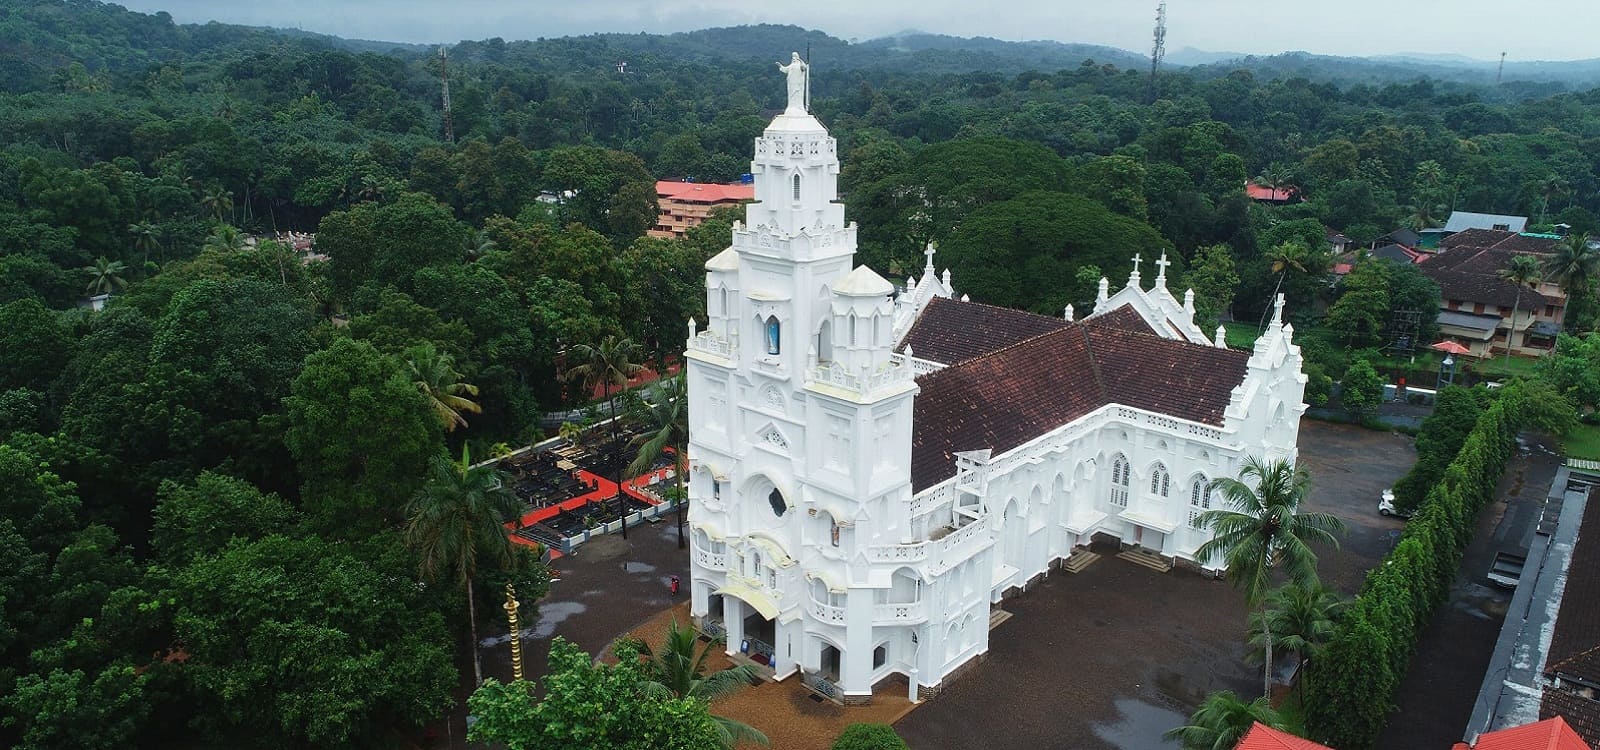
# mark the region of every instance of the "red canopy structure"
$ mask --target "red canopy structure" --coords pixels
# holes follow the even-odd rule
[[[1429,348],[1439,351],[1457,355],[1462,355],[1470,353],[1469,348],[1453,341],[1445,340],[1434,344]]]

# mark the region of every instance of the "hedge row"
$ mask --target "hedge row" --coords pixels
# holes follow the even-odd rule
[[[1512,457],[1529,398],[1522,383],[1506,387],[1478,419],[1454,459],[1446,467],[1397,544],[1383,562],[1368,573],[1361,592],[1340,620],[1340,631],[1324,655],[1308,663],[1302,687],[1308,737],[1341,750],[1367,750],[1373,746],[1394,704],[1393,698],[1413,654],[1418,638],[1437,606],[1446,599],[1464,551],[1471,538],[1478,511],[1492,499],[1507,462]]]

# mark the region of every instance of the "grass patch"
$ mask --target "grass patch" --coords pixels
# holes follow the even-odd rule
[[[1230,321],[1223,323],[1226,331],[1225,338],[1227,345],[1231,348],[1248,349],[1252,348],[1260,332],[1257,325],[1245,322]]]
[[[1568,457],[1595,460],[1600,460],[1600,425],[1593,425],[1580,423],[1572,428],[1562,439],[1563,450]]]
[[[1538,358],[1513,356],[1508,360],[1503,356],[1472,362],[1471,369],[1481,376],[1491,378],[1505,378],[1517,376],[1526,377],[1532,376],[1540,360]]]

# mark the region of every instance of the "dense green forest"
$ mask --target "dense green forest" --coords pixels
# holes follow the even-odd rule
[[[184,25],[88,0],[0,0],[0,539],[0,745],[30,748],[395,746],[452,709],[467,602],[450,575],[434,576],[406,531],[417,499],[474,491],[450,459],[536,438],[540,414],[583,405],[557,375],[566,348],[626,335],[656,362],[675,355],[690,317],[703,317],[702,263],[726,245],[731,216],[721,216],[676,242],[643,237],[656,218],[654,179],[729,180],[746,171],[752,142],[784,95],[772,62],[812,45],[815,111],[840,141],[848,215],[860,223],[860,259],[893,279],[919,271],[929,241],[972,299],[1057,314],[1069,302],[1087,310],[1099,276],[1123,277],[1133,252],[1172,254],[1205,319],[1256,321],[1281,284],[1320,382],[1340,373],[1346,350],[1380,342],[1388,308],[1436,308],[1437,290],[1413,272],[1364,262],[1344,285],[1328,284],[1325,225],[1363,244],[1396,227],[1436,225],[1451,208],[1524,214],[1594,232],[1600,207],[1600,89],[1572,93],[1553,83],[1489,88],[1431,80],[1343,85],[1240,71],[1165,72],[1153,85],[1146,71],[1006,45],[856,45],[790,27],[719,29],[691,34],[461,42],[448,50],[454,140],[446,140],[435,51],[219,25]],[[522,553],[476,571],[480,611],[509,579],[531,609],[546,585],[541,566]],[[1241,189],[1248,178],[1302,189],[1306,202],[1277,208],[1251,204]],[[440,419],[439,404],[469,383],[480,411]],[[285,231],[316,232],[315,257],[269,238]],[[111,293],[104,311],[79,306],[94,293]]]

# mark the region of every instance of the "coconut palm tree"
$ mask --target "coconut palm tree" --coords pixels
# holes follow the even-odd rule
[[[759,676],[753,665],[745,664],[707,674],[706,663],[714,648],[722,642],[720,637],[700,646],[697,633],[691,628],[683,627],[674,619],[659,650],[653,650],[648,643],[635,642],[644,661],[645,682],[641,686],[646,693],[665,698],[695,698],[710,702],[748,687]],[[764,746],[769,745],[768,737],[755,728],[733,719],[712,715],[722,737],[722,747],[729,750],[744,742],[754,742]]]
[[[1270,312],[1287,275],[1291,270],[1306,274],[1311,265],[1311,252],[1303,243],[1287,241],[1279,244],[1267,252],[1266,259],[1271,263],[1271,271],[1280,275],[1258,328],[1264,325],[1266,315]]]
[[[1252,655],[1267,652],[1267,638],[1272,638],[1272,647],[1293,653],[1300,665],[1301,683],[1306,672],[1303,665],[1321,655],[1337,633],[1336,621],[1348,602],[1337,594],[1318,584],[1306,585],[1291,584],[1275,590],[1269,595],[1264,611],[1252,614],[1249,641]]]
[[[683,474],[687,467],[685,447],[688,437],[686,378],[681,375],[675,378],[661,381],[653,386],[649,404],[645,404],[638,415],[640,421],[647,426],[647,430],[634,439],[633,444],[639,451],[625,472],[630,476],[639,476],[648,470],[658,456],[669,455],[673,461],[678,502],[677,541],[679,549],[685,548],[684,527],[684,512],[687,500],[683,490]]]
[[[1545,276],[1559,285],[1566,298],[1563,302],[1563,318],[1570,302],[1575,296],[1587,293],[1593,281],[1600,272],[1600,253],[1590,247],[1587,238],[1575,233],[1556,245],[1555,252],[1544,260],[1543,269]]]
[[[1267,462],[1253,455],[1247,458],[1237,478],[1219,477],[1212,485],[1229,507],[1206,511],[1196,519],[1201,528],[1210,530],[1213,537],[1195,550],[1196,559],[1207,562],[1221,558],[1229,581],[1242,590],[1250,607],[1263,606],[1275,569],[1282,569],[1291,582],[1307,587],[1316,584],[1316,556],[1309,545],[1318,542],[1339,546],[1335,534],[1344,532],[1344,523],[1329,513],[1301,513],[1298,508],[1309,490],[1309,474],[1285,459]],[[1270,693],[1273,641],[1270,634],[1266,641],[1264,692]]]
[[[230,216],[234,206],[233,194],[221,186],[213,186],[204,192],[200,200],[201,205],[219,222],[225,222],[225,217]]]
[[[128,282],[120,275],[126,271],[124,263],[120,261],[111,261],[101,255],[92,265],[84,267],[79,271],[89,279],[85,290],[89,295],[109,294],[115,290],[126,288]]]
[[[408,375],[417,389],[427,398],[435,415],[448,432],[467,425],[463,412],[481,413],[482,407],[470,398],[479,394],[479,388],[475,385],[461,382],[462,374],[455,370],[453,357],[447,353],[440,352],[431,343],[412,347],[405,351],[405,364]]]
[[[236,228],[227,224],[217,224],[206,238],[202,245],[202,249],[216,252],[227,253],[241,252],[248,247],[245,235]]]
[[[128,231],[133,237],[135,249],[143,253],[144,261],[148,262],[151,251],[160,248],[159,230],[153,223],[145,221],[128,225]]]
[[[474,230],[469,234],[464,243],[465,256],[469,262],[477,261],[489,252],[498,248],[497,243],[481,230]]]
[[[1497,273],[1501,279],[1512,283],[1517,287],[1512,310],[1510,326],[1507,332],[1505,361],[1509,361],[1516,329],[1517,317],[1520,307],[1520,301],[1524,290],[1535,287],[1544,279],[1538,260],[1529,255],[1515,255],[1507,266]]]
[[[1414,204],[1402,207],[1406,217],[1402,222],[1410,229],[1417,231],[1439,226],[1440,222],[1438,216],[1446,207],[1434,204],[1419,196]]]
[[[613,451],[617,449],[620,438],[613,388],[623,388],[631,378],[642,370],[642,366],[635,362],[636,347],[630,339],[607,336],[596,346],[578,344],[567,352],[567,361],[571,363],[564,373],[565,380],[581,382],[586,398],[597,384],[602,387],[604,399],[610,406]],[[627,539],[626,509],[622,489],[622,473],[620,463],[616,480],[618,510],[623,538]]]
[[[440,455],[431,462],[429,478],[407,505],[406,543],[419,555],[419,570],[426,580],[434,581],[443,576],[452,576],[467,598],[471,644],[476,685],[482,683],[481,662],[478,651],[473,584],[481,561],[501,567],[510,566],[513,552],[504,524],[517,518],[521,503],[511,490],[504,474],[493,465],[471,467],[469,451],[464,447],[459,464]]]
[[[1189,720],[1188,724],[1163,733],[1165,739],[1179,740],[1185,750],[1233,750],[1256,722],[1276,729],[1283,729],[1283,719],[1270,705],[1266,697],[1247,702],[1231,691],[1224,690],[1209,694]]]

